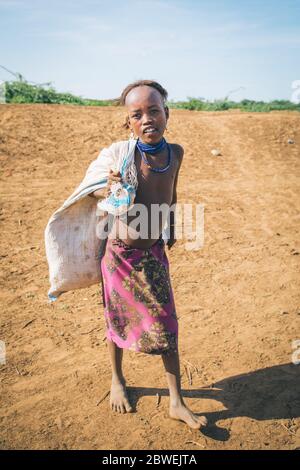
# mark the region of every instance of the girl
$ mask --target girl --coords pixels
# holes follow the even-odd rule
[[[120,103],[126,107],[127,115],[125,127],[130,129],[136,141],[134,160],[138,185],[133,206],[127,211],[125,220],[124,215],[117,215],[107,242],[101,265],[104,311],[107,330],[107,339],[112,371],[112,379],[110,397],[110,405],[112,410],[122,413],[133,411],[126,390],[126,385],[122,370],[123,349],[127,349],[161,356],[165,368],[170,395],[170,417],[185,422],[192,428],[197,429],[207,424],[206,418],[195,414],[186,406],[181,395],[180,370],[178,351],[178,325],[169,273],[168,259],[165,252],[165,242],[162,235],[163,220],[154,220],[151,209],[155,205],[166,204],[171,207],[177,200],[177,182],[184,151],[180,145],[167,143],[163,137],[169,116],[169,111],[166,105],[167,92],[157,81],[141,80],[127,86],[121,95]],[[107,186],[92,193],[92,196],[97,198],[110,197],[113,185],[124,182],[120,172],[110,169]],[[150,227],[142,237],[133,225],[135,205],[143,206],[146,214],[141,225]],[[170,231],[167,245],[169,250],[174,244],[174,212],[170,212]]]

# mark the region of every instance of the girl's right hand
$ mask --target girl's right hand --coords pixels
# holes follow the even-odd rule
[[[110,168],[108,178],[107,185],[105,188],[105,197],[107,197],[110,195],[111,191],[111,186],[114,184],[122,181],[121,173],[118,171],[114,171],[111,169]]]

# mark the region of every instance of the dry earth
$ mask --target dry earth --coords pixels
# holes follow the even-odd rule
[[[203,432],[190,430],[185,424],[168,419],[168,392],[161,357],[124,351],[124,370],[129,386],[129,396],[136,409],[136,413],[119,415],[109,411],[109,397],[98,403],[110,386],[110,369],[107,349],[100,286],[64,294],[54,305],[47,302],[48,272],[44,248],[44,229],[50,216],[71,193],[81,180],[88,165],[105,145],[128,137],[121,126],[124,114],[121,109],[49,105],[0,105],[1,208],[1,339],[6,344],[6,364],[0,365],[1,394],[0,447],[7,449],[190,449],[295,449],[300,447],[300,366],[292,363],[292,341],[300,338],[299,216],[300,200],[300,114],[296,112],[248,113],[237,112],[209,113],[172,110],[167,138],[184,146],[185,156],[178,187],[178,202],[199,202],[205,206],[205,243],[200,251],[186,251],[182,239],[168,253],[179,322],[179,335],[183,392],[186,402],[193,411],[206,414],[211,425]],[[214,157],[211,153],[212,148],[220,149],[222,156]],[[162,397],[157,407],[157,394]]]

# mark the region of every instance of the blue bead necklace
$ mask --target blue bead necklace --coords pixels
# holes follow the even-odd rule
[[[142,142],[138,139],[137,143],[137,147],[141,155],[143,160],[149,169],[154,172],[161,173],[162,173],[168,170],[170,166],[171,160],[171,151],[170,146],[163,137],[162,140],[156,144],[150,145],[152,144],[146,144]],[[168,161],[166,166],[162,168],[153,168],[150,164],[146,157],[145,153],[153,154],[154,155],[165,149],[166,146],[168,149]]]

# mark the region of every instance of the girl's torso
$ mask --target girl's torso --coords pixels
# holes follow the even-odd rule
[[[176,174],[178,169],[179,161],[176,150],[176,146],[171,144],[171,160],[169,169],[162,173],[153,172],[144,162],[137,148],[135,151],[135,164],[137,172],[138,184],[134,205],[124,216],[116,217],[112,229],[113,236],[122,240],[128,245],[137,248],[146,249],[153,245],[160,236],[166,221],[167,213],[167,208],[171,205]],[[168,149],[158,156],[147,155],[147,159],[151,166],[155,168],[163,168],[167,165],[168,157]],[[141,221],[140,225],[130,223],[137,218]],[[163,205],[160,216],[158,209],[159,205]],[[143,212],[137,212],[139,205]]]

